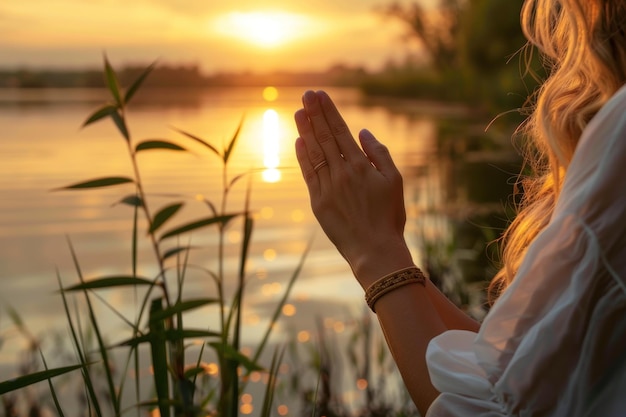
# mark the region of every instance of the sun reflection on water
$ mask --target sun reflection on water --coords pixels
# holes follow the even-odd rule
[[[277,112],[273,109],[269,109],[264,112],[263,119],[263,164],[266,169],[264,171],[262,175],[264,182],[274,183],[280,181],[281,177],[281,172],[277,169],[280,162],[279,154],[280,150],[280,138],[279,117]]]

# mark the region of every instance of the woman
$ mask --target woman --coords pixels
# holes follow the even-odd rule
[[[411,395],[423,416],[626,416],[626,184],[622,173],[626,163],[626,56],[626,0],[526,0],[521,21],[529,41],[539,48],[550,64],[550,76],[539,91],[533,112],[522,129],[534,145],[527,157],[536,174],[523,182],[525,197],[518,214],[504,236],[503,267],[490,286],[497,299],[481,326],[452,305],[415,267],[403,236],[405,220],[401,177],[385,147],[366,130],[360,131],[358,146],[329,97],[323,92],[305,92],[303,99],[304,108],[294,114],[300,137],[296,142],[296,152],[310,194],[313,211],[329,238],[349,263],[381,325],[391,351]]]

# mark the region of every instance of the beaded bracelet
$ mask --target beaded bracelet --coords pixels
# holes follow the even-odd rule
[[[365,299],[368,305],[375,314],[374,305],[381,297],[394,290],[402,286],[415,283],[425,286],[426,282],[426,278],[420,269],[415,266],[411,266],[394,272],[383,277],[373,283],[365,292]]]

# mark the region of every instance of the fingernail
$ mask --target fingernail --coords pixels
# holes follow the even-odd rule
[[[324,91],[322,90],[320,90],[316,92],[317,97],[321,100],[320,101],[325,99],[328,98],[328,94]]]
[[[296,111],[294,115],[296,121],[303,120],[305,120],[306,116],[305,110],[304,109],[300,109]]]
[[[367,129],[363,129],[359,132],[359,136],[363,141],[363,139],[368,140],[375,140],[375,136]]]
[[[316,100],[316,93],[310,90],[304,93],[303,100],[305,104],[313,104]]]

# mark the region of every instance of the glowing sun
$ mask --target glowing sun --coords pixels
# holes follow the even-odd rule
[[[234,38],[265,48],[274,48],[301,38],[311,29],[312,24],[309,18],[302,15],[286,12],[257,11],[253,12],[234,12],[223,15],[216,19],[214,23],[214,30],[219,34]]]

